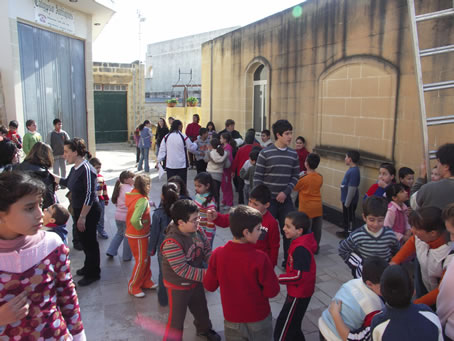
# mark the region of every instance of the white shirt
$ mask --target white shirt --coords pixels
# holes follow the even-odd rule
[[[158,156],[158,161],[162,161],[166,158],[166,167],[172,169],[180,169],[188,167],[185,150],[185,144],[188,151],[192,153],[195,153],[197,149],[197,144],[190,141],[190,139],[184,134],[180,132],[173,132],[166,135],[163,139],[160,146]]]

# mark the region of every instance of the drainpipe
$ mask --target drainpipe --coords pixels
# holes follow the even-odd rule
[[[210,121],[213,121],[213,40],[211,40],[211,51],[210,58],[211,56],[210,69]]]

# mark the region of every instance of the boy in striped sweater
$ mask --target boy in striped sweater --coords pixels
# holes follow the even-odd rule
[[[354,278],[360,278],[362,273],[362,265],[364,260],[374,256],[376,256],[388,262],[398,252],[400,245],[393,230],[388,227],[384,227],[384,221],[387,210],[387,203],[385,199],[381,197],[371,196],[366,199],[363,203],[363,218],[366,224],[351,233],[349,237],[340,243],[338,251],[340,256],[350,268]]]
[[[205,265],[211,255],[211,246],[204,234],[199,228],[199,211],[197,205],[191,200],[184,199],[176,201],[172,206],[171,211],[172,221],[166,229],[165,238],[161,246],[162,256],[162,269],[163,281],[169,295],[169,316],[163,340],[182,340],[185,316],[188,307],[194,316],[197,335],[201,336],[208,340],[217,341],[221,340],[220,336],[213,330],[209,315],[205,293],[202,282],[206,272]]]

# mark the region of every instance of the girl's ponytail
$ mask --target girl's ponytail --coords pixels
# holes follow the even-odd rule
[[[121,184],[120,179],[118,179],[115,184],[113,192],[111,199],[111,200],[113,204],[117,204],[119,195],[120,189]]]

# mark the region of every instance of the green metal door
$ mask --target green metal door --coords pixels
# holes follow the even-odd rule
[[[96,143],[125,142],[128,140],[127,131],[127,92],[115,91],[95,91],[94,94],[95,118],[95,131]]]

